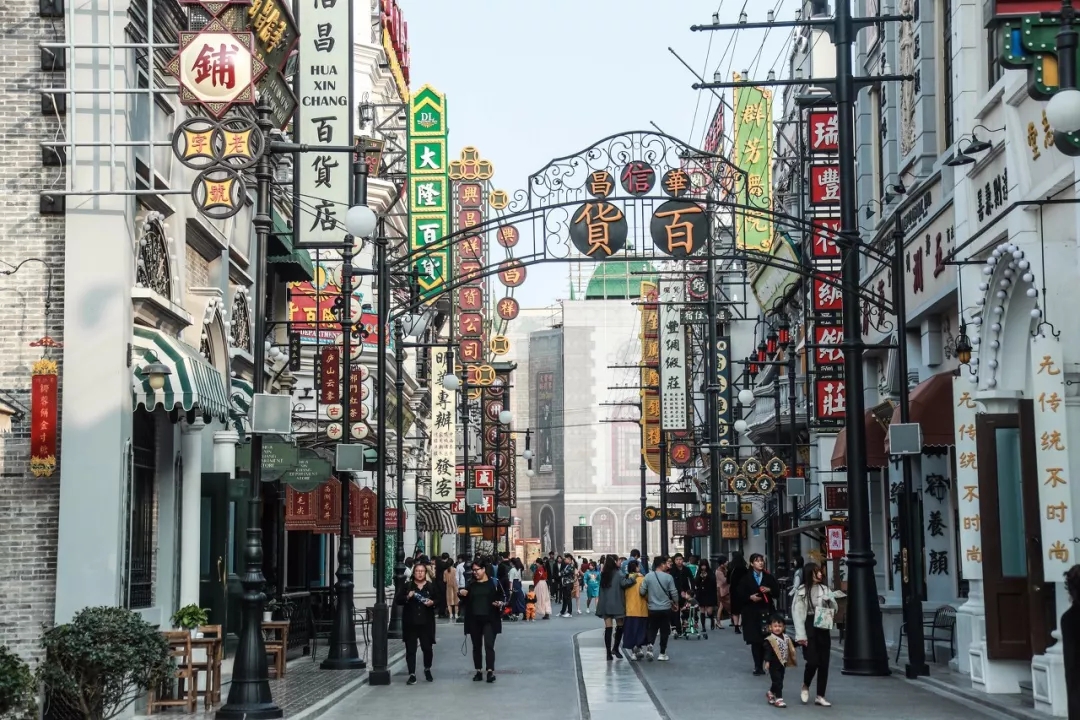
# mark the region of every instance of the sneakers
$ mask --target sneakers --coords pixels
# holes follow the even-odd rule
[[[414,685],[417,683],[417,679],[415,675],[409,675],[406,685]]]
[[[809,700],[809,690],[805,687],[800,690],[800,699],[803,704],[807,704]]]
[[[658,656],[657,660],[660,661],[669,661],[669,657],[666,653],[662,653]]]
[[[818,695],[815,700],[815,705],[826,707],[830,707],[833,705],[824,698]]]
[[[648,661],[652,661],[654,658],[653,650],[653,646],[650,645],[646,647],[645,656]]]
[[[483,680],[483,676],[482,671],[478,670],[477,670],[473,676],[473,680],[474,682],[478,682]]]
[[[426,668],[424,670],[424,675],[427,682],[433,682],[433,676],[430,669]]]

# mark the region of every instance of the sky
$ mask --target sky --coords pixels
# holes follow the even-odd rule
[[[713,93],[693,91],[694,75],[668,50],[669,46],[709,80],[718,67],[729,80],[733,71],[751,70],[751,79],[763,79],[773,66],[780,77],[790,49],[789,31],[690,32],[691,24],[709,24],[712,13],[719,11],[722,22],[734,23],[744,8],[752,21],[765,21],[766,4],[726,0],[398,0],[409,31],[412,89],[428,84],[446,94],[451,159],[466,145],[474,145],[495,166],[494,186],[510,192],[524,187],[528,176],[555,158],[574,153],[605,137],[625,131],[652,130],[651,121],[668,134],[699,147],[717,103]],[[514,291],[523,307],[545,307],[569,295],[569,265],[551,263],[530,266],[526,283]],[[773,5],[777,19],[793,19],[798,0],[780,0]]]

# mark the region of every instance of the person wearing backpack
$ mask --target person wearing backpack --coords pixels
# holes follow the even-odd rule
[[[660,635],[660,652],[656,660],[669,661],[666,651],[671,630],[671,614],[678,610],[678,595],[674,580],[667,570],[669,566],[669,559],[662,554],[655,558],[652,572],[647,574],[639,589],[640,595],[648,598],[648,624],[645,656],[647,660],[654,660],[653,646],[658,631]]]

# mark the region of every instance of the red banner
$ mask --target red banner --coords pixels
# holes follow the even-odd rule
[[[337,478],[331,477],[328,481],[319,486],[314,492],[316,498],[317,506],[315,515],[316,519],[316,527],[315,532],[327,534],[335,534],[340,530],[341,516],[340,483]]]
[[[840,346],[843,342],[843,327],[839,325],[830,325],[820,324],[814,326],[815,364],[819,366],[827,366],[842,365],[844,361],[844,353]]]
[[[843,420],[846,414],[846,390],[844,380],[836,378],[817,378],[816,383],[816,415],[819,420]]]
[[[815,226],[811,257],[816,259],[831,258],[838,258],[842,255],[836,242],[836,238],[842,228],[840,219],[814,218],[813,222]]]
[[[371,488],[358,488],[354,485],[350,493],[350,529],[353,537],[359,537],[374,538],[377,533],[377,495]]]
[[[841,278],[840,273],[818,273],[821,277],[815,278],[813,282],[813,311],[818,312],[840,312],[843,308],[842,294],[840,286]]]
[[[808,122],[808,139],[811,153],[825,153],[838,151],[838,130],[837,111],[810,111]]]
[[[321,404],[333,404],[340,402],[341,392],[341,348],[335,346],[320,348],[320,375],[319,396]]]
[[[285,529],[289,531],[308,531],[316,529],[316,518],[315,514],[317,489],[307,492],[299,492],[290,486],[286,485],[286,498]]]
[[[839,165],[833,164],[822,164],[820,165],[811,165],[809,169],[810,182],[809,193],[810,204],[814,206],[823,205],[835,205],[840,203],[840,188]]]
[[[57,394],[58,380],[57,365],[55,361],[42,358],[33,364],[32,370],[30,436],[31,444],[31,472],[36,477],[51,477],[56,468],[57,432]]]

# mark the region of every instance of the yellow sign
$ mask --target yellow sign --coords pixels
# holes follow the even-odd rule
[[[393,47],[389,30],[384,27],[382,41],[383,47],[388,59],[388,63],[400,97],[405,100],[411,97],[407,82],[405,80],[402,68],[396,53]]]
[[[493,384],[496,377],[495,369],[490,365],[481,365],[476,367],[474,374],[474,379],[477,385],[485,387]]]
[[[510,348],[510,343],[508,337],[501,335],[496,335],[491,338],[489,342],[491,352],[496,355],[504,355],[508,353]]]
[[[488,202],[492,209],[499,210],[505,209],[509,203],[509,197],[506,191],[500,190],[493,190],[489,193]]]
[[[487,160],[481,159],[478,149],[473,146],[467,146],[461,150],[460,159],[449,162],[449,175],[452,180],[487,180],[491,178],[494,172],[493,164]]]

